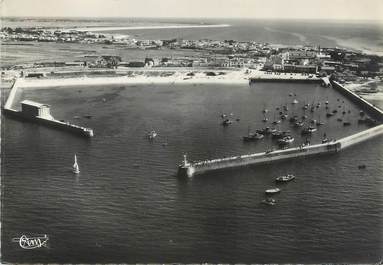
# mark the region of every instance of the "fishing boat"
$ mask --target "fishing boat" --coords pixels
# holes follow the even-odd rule
[[[248,128],[248,134],[245,136],[243,136],[243,141],[247,142],[252,141],[260,140],[260,139],[264,138],[264,135],[261,134],[256,132],[254,133],[250,132],[250,128]]]
[[[223,120],[221,124],[224,126],[228,126],[228,125],[232,124],[232,121],[230,119],[226,119],[224,120]]]
[[[317,129],[311,126],[308,127],[302,130],[302,134],[301,132],[302,135],[311,134],[316,131],[317,131]]]
[[[278,143],[281,145],[287,145],[293,142],[294,140],[294,138],[288,135],[288,136],[283,137],[283,138],[278,140]]]
[[[281,121],[282,120],[277,120],[274,112],[274,121],[271,123],[275,125],[275,124],[279,124]]]
[[[278,188],[271,188],[273,189],[269,189],[265,190],[265,193],[268,194],[275,194],[280,192],[281,190]]]
[[[287,182],[291,181],[295,179],[295,176],[292,174],[287,174],[289,175],[281,176],[278,177],[274,180],[277,182]]]
[[[272,198],[267,198],[261,201],[263,202],[261,203],[272,206],[276,204],[276,200]]]
[[[73,172],[75,174],[79,174],[80,172],[79,166],[77,162],[77,157],[75,153],[74,157]]]
[[[324,125],[323,121],[322,123],[319,115],[319,118],[317,122],[316,123],[317,127],[318,126]]]
[[[294,126],[295,124],[295,127],[301,127],[305,124],[304,123],[303,121],[297,121],[299,122],[295,122]]]
[[[243,137],[243,141],[254,141],[259,140],[264,138],[264,135],[257,133],[249,133],[248,135]]]
[[[148,133],[147,135],[150,140],[154,139],[157,135],[156,131],[153,130],[149,132]]]

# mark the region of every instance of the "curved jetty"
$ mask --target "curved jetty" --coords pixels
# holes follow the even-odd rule
[[[245,155],[235,156],[195,162],[189,162],[185,155],[183,162],[178,168],[178,174],[184,176],[190,177],[194,175],[208,171],[233,167],[268,163],[285,159],[293,158],[318,154],[335,153],[340,151],[345,148],[376,136],[383,134],[383,124],[369,129],[341,139],[339,140],[321,144],[296,147],[287,149],[264,152]]]

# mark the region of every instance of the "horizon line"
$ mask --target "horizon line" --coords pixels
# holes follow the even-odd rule
[[[108,19],[119,19],[123,18],[128,19],[128,18],[137,19],[224,19],[233,20],[237,19],[250,20],[298,20],[327,21],[354,21],[383,22],[383,18],[381,19],[352,18],[304,18],[285,17],[283,18],[265,17],[261,18],[243,17],[182,17],[170,16],[154,17],[132,16],[115,16],[111,17],[107,16],[52,16],[43,16],[29,15],[25,16],[17,15],[12,15],[8,16],[0,16],[0,20],[7,18],[41,18],[48,19],[63,18],[72,19],[76,18],[89,19],[95,18]]]

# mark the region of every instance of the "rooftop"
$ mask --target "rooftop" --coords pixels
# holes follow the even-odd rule
[[[41,108],[39,107],[49,107],[49,105],[41,103],[36,102],[31,100],[24,100],[20,103],[23,104],[37,107]]]

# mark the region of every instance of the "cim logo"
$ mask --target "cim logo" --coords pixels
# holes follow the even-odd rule
[[[47,247],[48,237],[47,235],[30,237],[23,235],[19,238],[13,238],[12,242],[18,242],[21,248],[26,249],[34,249],[43,247]]]

